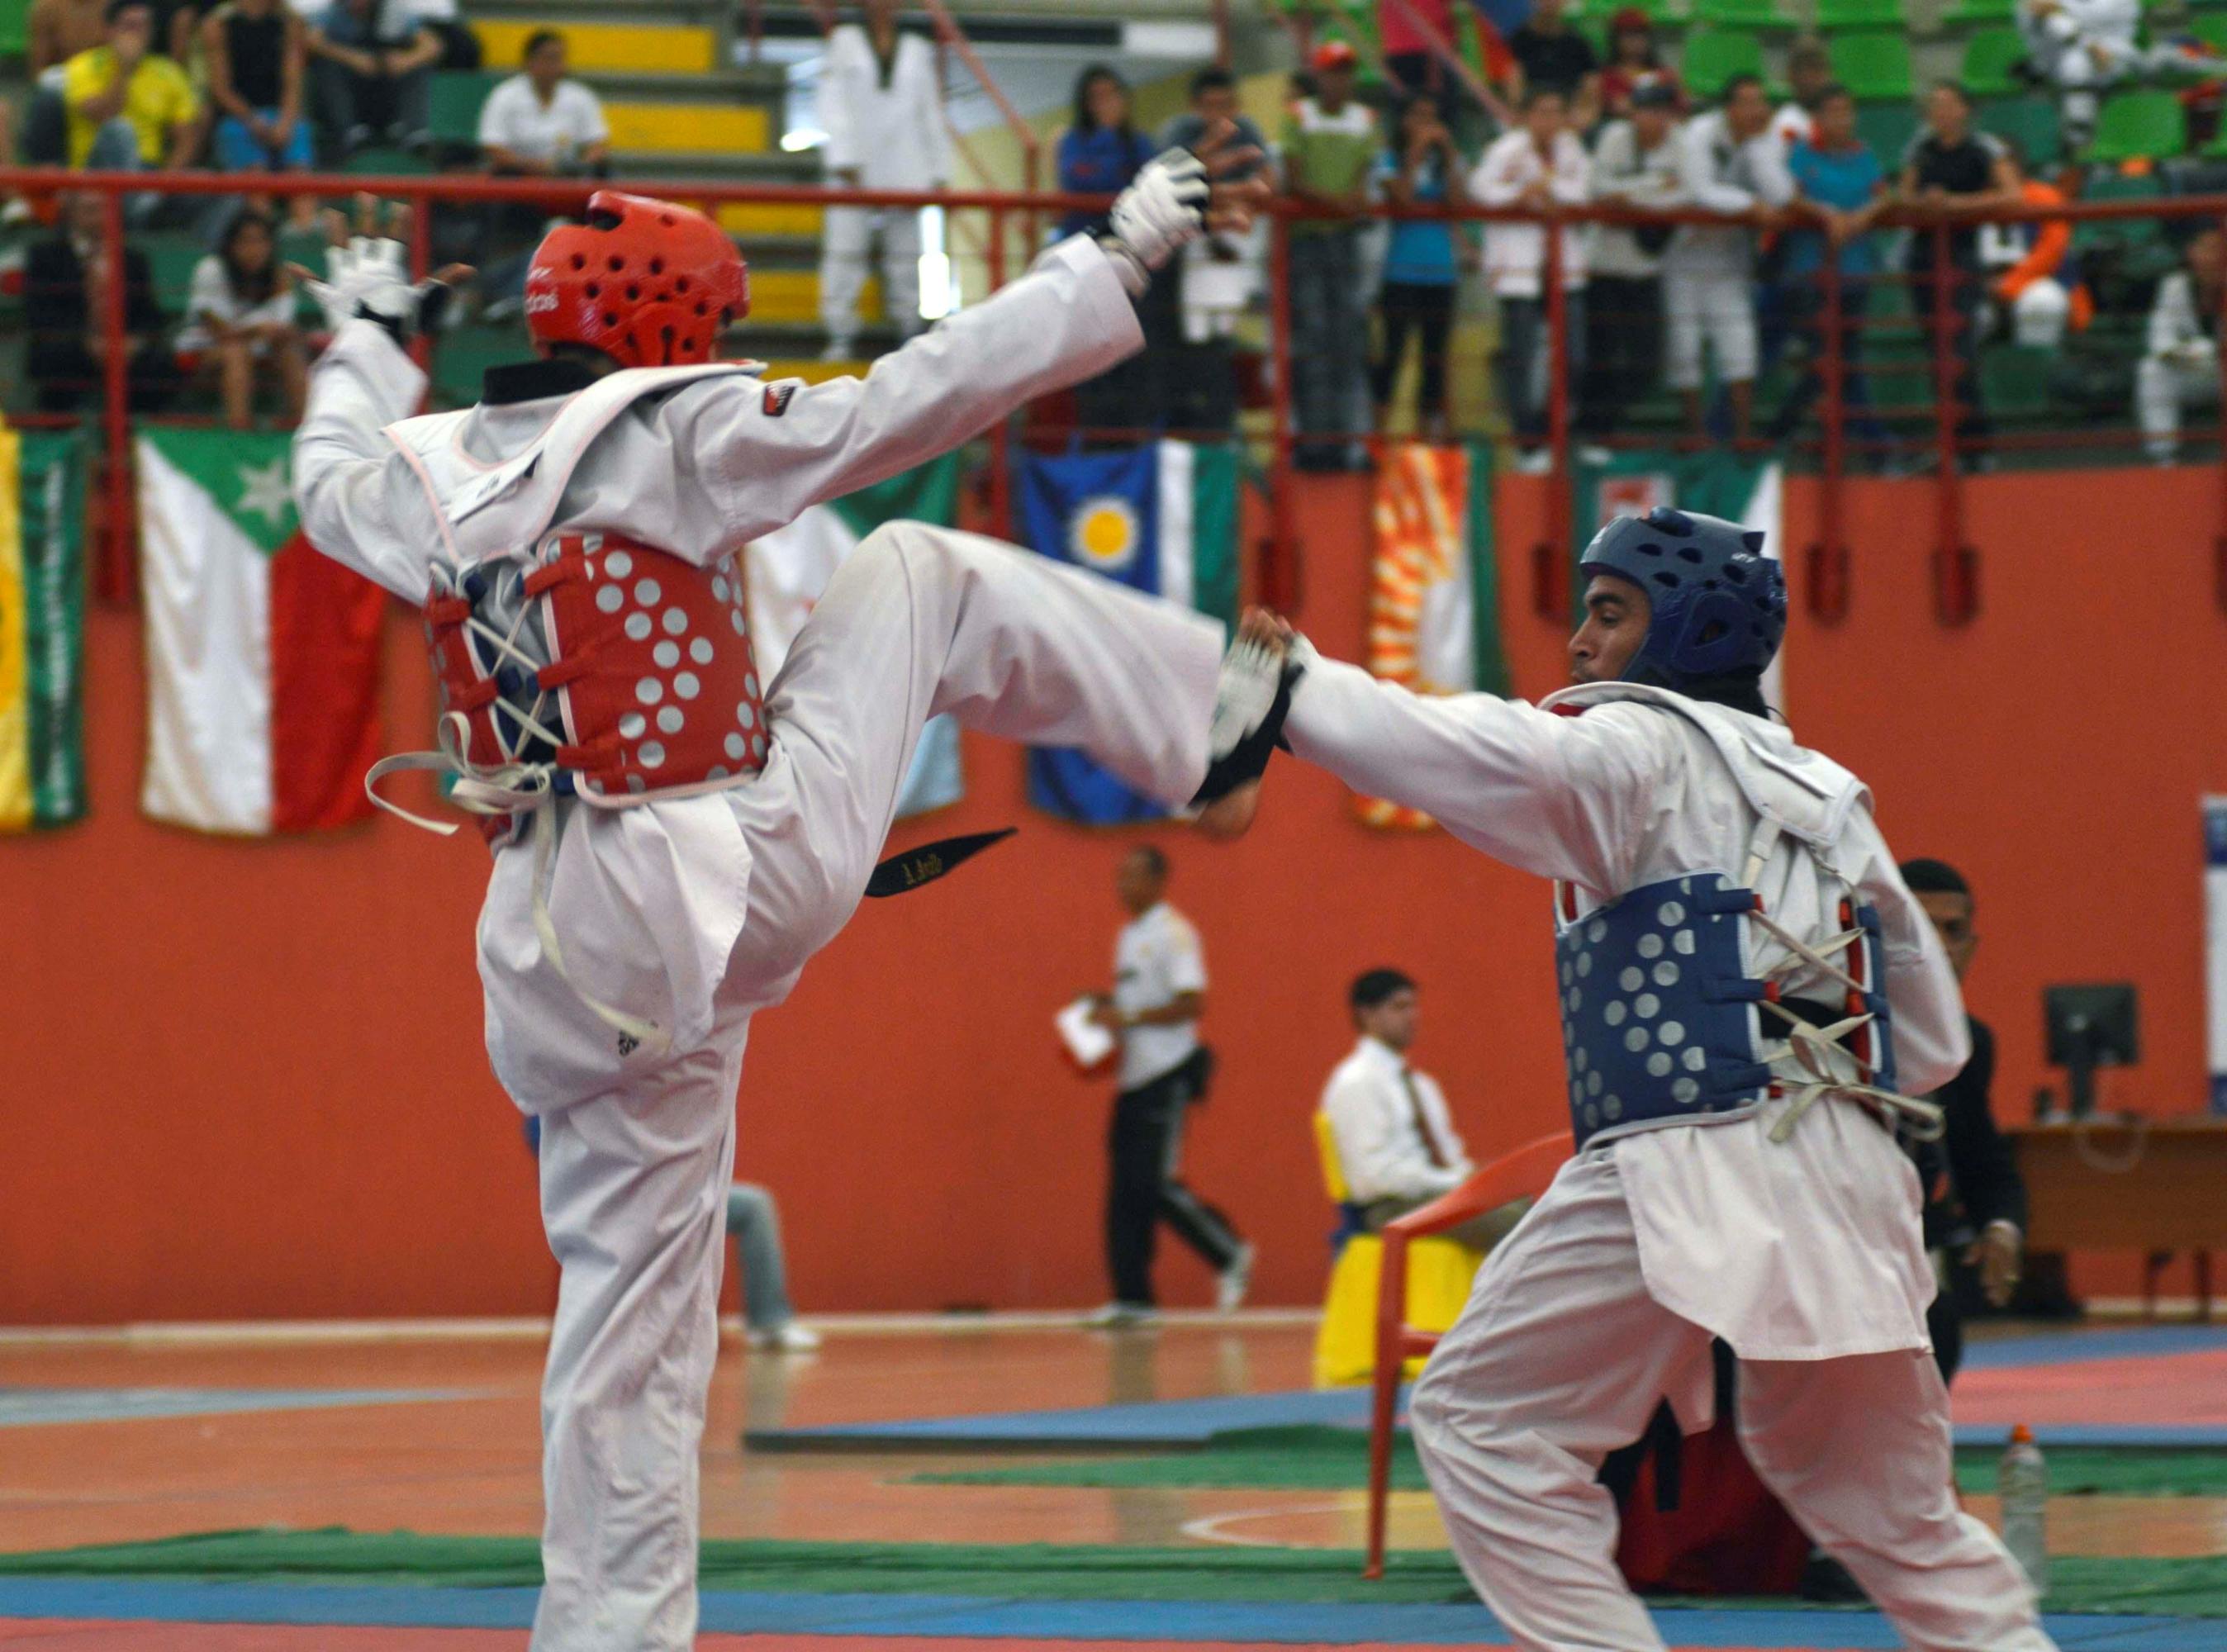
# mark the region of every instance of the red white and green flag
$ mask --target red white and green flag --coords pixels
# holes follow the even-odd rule
[[[377,707],[383,591],[316,551],[302,532],[290,494],[288,438],[284,435],[146,428],[137,443],[141,558],[149,687],[149,741],[141,806],[150,818],[204,832],[256,836],[341,826],[370,813],[361,781],[381,747]]]

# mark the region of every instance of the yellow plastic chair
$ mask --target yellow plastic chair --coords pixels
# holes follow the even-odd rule
[[[1314,1353],[1313,1381],[1318,1388],[1368,1384],[1374,1376],[1382,1241],[1377,1234],[1357,1234],[1347,1239],[1334,1260]],[[1427,1236],[1409,1242],[1407,1266],[1407,1323],[1417,1329],[1443,1331],[1452,1325],[1464,1304],[1483,1255],[1450,1239]],[[1318,1111],[1312,1119],[1324,1189],[1335,1206],[1351,1202],[1329,1119]],[[1407,1377],[1419,1374],[1424,1362],[1420,1355],[1407,1362]]]

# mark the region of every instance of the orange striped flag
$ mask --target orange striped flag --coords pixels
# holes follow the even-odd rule
[[[1373,674],[1423,693],[1509,692],[1508,673],[1502,643],[1492,548],[1490,451],[1481,444],[1445,447],[1411,443],[1389,446],[1377,479],[1374,506],[1375,549],[1365,664]],[[1359,799],[1356,809],[1364,824],[1390,829],[1420,830],[1434,825],[1429,815],[1379,800]]]

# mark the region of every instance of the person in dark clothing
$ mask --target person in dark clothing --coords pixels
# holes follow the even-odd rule
[[[1441,443],[1448,439],[1447,364],[1462,251],[1454,224],[1407,220],[1391,225],[1378,303],[1382,348],[1370,372],[1378,430],[1386,429],[1394,386],[1412,335],[1420,354],[1416,429],[1422,441]],[[1413,93],[1401,112],[1391,144],[1377,165],[1377,182],[1386,199],[1398,207],[1462,205],[1465,197],[1461,156],[1443,119],[1438,100],[1428,92]]]
[[[1085,67],[1075,83],[1073,122],[1059,138],[1056,152],[1057,187],[1063,192],[1112,195],[1124,188],[1156,152],[1150,137],[1134,129],[1130,87],[1120,73],[1104,64]],[[1147,349],[1075,387],[1078,421],[1086,431],[1106,430],[1129,432],[1114,439],[1124,443],[1137,439],[1133,431],[1158,427],[1166,418],[1160,379],[1165,355]],[[1103,212],[1073,211],[1062,217],[1059,236],[1099,233],[1106,226]],[[1139,322],[1165,338],[1174,330],[1171,293],[1163,291]]]
[[[1980,1303],[1999,1308],[2007,1302],[2019,1280],[2027,1211],[2026,1194],[2011,1147],[1994,1123],[1989,1094],[1995,1063],[1995,1043],[1990,1028],[1967,1014],[1974,1054],[1965,1068],[1932,1096],[1944,1109],[1944,1134],[1918,1157],[1926,1194],[1925,1238],[1943,1281],[1928,1319],[1944,1377],[1952,1377],[1961,1358],[1963,1315]],[[1902,865],[1903,877],[1933,922],[1960,981],[1964,978],[1977,947],[1974,899],[1966,880],[1954,868],[1937,859],[1915,859]]]
[[[1535,0],[1529,18],[1507,37],[1508,48],[1514,60],[1514,70],[1505,88],[1511,102],[1520,106],[1528,92],[1535,90],[1560,92],[1569,110],[1573,131],[1590,132],[1600,115],[1601,63],[1591,40],[1569,27],[1563,16],[1562,0]]]
[[[345,157],[377,141],[418,148],[429,142],[430,73],[445,50],[441,41],[399,0],[337,0],[309,29],[308,45],[316,111]]]
[[[1913,139],[1904,158],[1898,193],[1901,204],[1923,210],[1963,213],[2019,204],[2016,171],[2001,142],[1972,126],[1973,105],[1962,89],[1952,82],[1941,82],[1928,94],[1925,126]],[[1911,236],[1907,253],[1912,304],[1930,347],[1939,348],[1944,331],[1956,364],[1951,392],[1960,410],[1956,431],[1959,442],[1983,441],[1990,431],[1981,405],[1977,371],[1978,314],[1986,298],[1976,227],[1955,226],[1947,231],[1944,262],[1939,232],[1922,223]],[[1946,285],[1946,315],[1943,316],[1936,284]]]
[[[30,246],[24,271],[24,319],[27,335],[26,374],[35,388],[37,408],[41,412],[71,412],[100,397],[109,341],[101,324],[103,296],[112,266],[102,246],[103,205],[98,195],[73,193],[66,198],[57,235]],[[141,414],[162,410],[174,395],[180,375],[162,336],[166,319],[154,295],[150,267],[144,253],[127,246],[122,251],[130,409]]]

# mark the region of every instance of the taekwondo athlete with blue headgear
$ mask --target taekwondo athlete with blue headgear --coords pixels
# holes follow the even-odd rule
[[[1726,1340],[1741,1360],[1739,1434],[1754,1467],[1811,1535],[1847,1566],[1918,1652],[2045,1652],[2031,1589],[2004,1547],[1954,1499],[1946,1393],[1928,1350],[1925,1309],[1936,1286],[1920,1233],[1920,1190],[1895,1132],[1938,1128],[1924,1094],[1962,1067],[1969,1044],[1954,975],[1877,828],[1861,782],[1769,718],[1759,685],[1785,629],[1785,586],[1759,535],[1719,519],[1665,509],[1610,523],[1582,556],[1586,613],[1569,647],[1574,684],[1534,705],[1481,694],[1427,698],[1324,658],[1270,616],[1248,616],[1248,640],[1287,645],[1289,747],[1362,792],[1429,812],[1463,842],[1554,882],[1555,965],[1576,1156],[1482,1271],[1464,1313],[1432,1356],[1410,1407],[1416,1439],[1465,1572],[1521,1647],[1657,1652],[1664,1643],[1617,1571],[1615,1506],[1594,1477],[1605,1455],[1639,1437],[1662,1398],[1689,1432],[1713,1421],[1712,1338]]]

